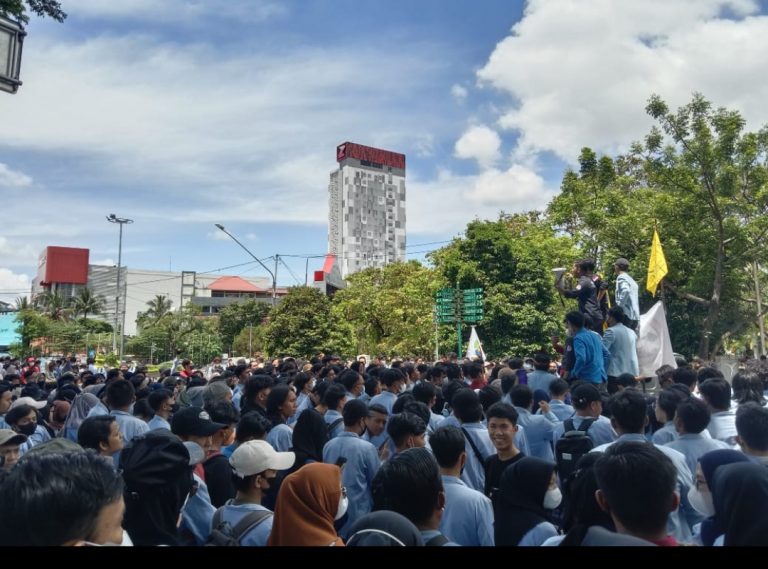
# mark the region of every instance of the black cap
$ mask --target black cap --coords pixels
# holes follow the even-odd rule
[[[171,429],[174,434],[181,436],[198,436],[203,437],[210,436],[227,426],[224,424],[213,422],[208,414],[202,407],[190,406],[180,410],[173,415],[171,425]]]
[[[575,403],[584,404],[593,402],[602,401],[600,392],[596,386],[590,383],[583,383],[572,390],[572,398]]]

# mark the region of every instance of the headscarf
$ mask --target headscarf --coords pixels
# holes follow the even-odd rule
[[[293,451],[296,455],[296,461],[290,472],[295,472],[310,461],[322,462],[323,447],[328,440],[328,429],[322,415],[314,409],[307,409],[301,413],[297,421],[292,434]]]
[[[517,546],[526,533],[542,522],[550,521],[549,515],[542,505],[555,467],[553,463],[532,457],[524,457],[506,468],[501,477],[497,501],[495,524],[495,545],[500,546]]]
[[[281,487],[274,514],[273,528],[267,546],[314,546],[343,545],[343,541],[338,537],[334,525],[334,520],[341,498],[341,469],[337,466],[318,462],[306,465],[285,478]]]
[[[743,453],[730,449],[718,449],[720,450],[711,451],[700,457],[699,462],[701,466],[704,476],[711,493],[714,483],[714,475],[718,468],[725,465],[742,462],[748,462],[749,460]],[[702,522],[700,532],[702,543],[707,546],[712,546],[715,540],[721,535],[725,533],[725,528],[721,523],[716,509],[716,515],[706,519]]]
[[[100,403],[99,398],[90,393],[82,393],[76,397],[71,405],[69,412],[64,422],[63,427],[58,435],[64,437],[77,443],[77,432],[80,426],[87,416],[91,409]]]
[[[63,400],[55,400],[52,404],[50,411],[51,420],[47,424],[58,433],[62,430],[67,417],[71,408],[71,404],[67,401]]]
[[[725,539],[724,546],[765,546],[768,542],[768,469],[763,465],[750,462],[745,463],[731,464],[717,469],[713,477],[712,493],[718,522],[724,529]]]
[[[408,518],[394,511],[383,510],[370,513],[358,519],[349,529],[349,537],[346,544],[348,547],[359,546],[424,546],[421,534],[418,529]]]

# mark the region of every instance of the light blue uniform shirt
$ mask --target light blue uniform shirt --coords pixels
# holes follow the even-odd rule
[[[363,392],[358,399],[362,401],[368,405],[370,405],[371,397],[369,394],[364,391]]]
[[[198,485],[198,489],[196,493],[190,497],[181,513],[182,515],[182,526],[189,530],[194,536],[197,545],[203,545],[210,536],[213,516],[216,510],[211,503],[207,486],[204,481],[195,474],[192,475]]]
[[[89,413],[87,414],[87,418],[95,416],[107,415],[109,414],[109,410],[100,400],[94,407],[90,409]]]
[[[576,378],[593,383],[598,384],[607,379],[606,368],[610,360],[610,354],[603,345],[601,336],[583,327],[572,339],[575,362],[570,375],[572,378]]]
[[[431,413],[430,421],[428,427],[433,432],[443,425],[446,418],[441,415],[435,413]]]
[[[1,416],[0,417],[0,429],[2,429],[11,430],[10,426],[6,423],[4,414]]]
[[[425,530],[420,532],[422,537],[422,541],[426,546],[427,542],[441,534],[441,532],[437,530]],[[458,546],[460,545],[451,541],[449,541],[442,546]]]
[[[467,460],[461,478],[468,487],[478,491],[482,492],[484,488],[485,476],[485,462],[489,456],[495,454],[496,450],[490,440],[487,429],[479,422],[474,423],[465,423],[460,426],[468,433],[465,436],[465,451],[467,455]],[[481,463],[466,436],[472,437],[472,440],[483,458],[483,462]]]
[[[324,416],[325,423],[329,426],[340,419],[343,419],[342,415],[340,412],[333,410],[328,410]],[[344,432],[344,426],[343,420],[338,422],[334,428],[330,432],[328,437],[332,439],[338,436]]]
[[[652,442],[657,445],[664,445],[678,439],[678,435],[673,421],[669,421],[660,429],[653,433],[652,438]]]
[[[552,382],[558,378],[558,377],[545,371],[539,370],[535,370],[532,372],[528,373],[527,379],[527,383],[531,390],[534,391],[541,390],[545,392],[549,395],[549,387]]]
[[[19,450],[19,454],[22,455],[27,452],[32,448],[37,445],[51,440],[50,434],[48,432],[42,425],[37,425],[34,433],[28,437],[27,441],[20,445]]]
[[[635,376],[639,375],[639,369],[636,344],[637,336],[634,331],[626,327],[622,324],[617,324],[605,329],[602,341],[605,348],[611,355],[606,371],[608,376],[617,377],[625,372]]]
[[[270,430],[267,436],[267,442],[278,452],[287,452],[293,447],[292,438],[293,429],[286,424],[279,424]]]
[[[551,411],[557,418],[561,422],[566,419],[570,418],[574,415],[575,411],[573,407],[557,399],[552,399],[549,403]],[[535,414],[537,415],[541,415],[541,409],[538,409]]]
[[[623,309],[624,313],[628,319],[638,321],[640,318],[638,296],[638,285],[630,275],[625,272],[621,272],[616,279],[615,304]]]
[[[165,429],[170,431],[171,429],[170,423],[163,418],[156,414],[148,423],[147,425],[150,431],[161,429]]]
[[[517,545],[521,547],[526,546],[540,546],[549,539],[558,535],[558,532],[555,526],[549,522],[542,522],[534,527],[526,533]]]
[[[235,388],[233,392],[232,403],[237,410],[241,410],[241,401],[243,393],[242,392],[242,387],[239,383]]]
[[[735,424],[735,413],[731,410],[712,413],[710,421],[707,428],[712,438],[728,443],[731,448],[738,450],[738,446],[735,439],[737,432]]]
[[[266,546],[272,529],[274,516],[270,515],[261,521],[253,528],[242,535],[240,539],[240,546]],[[228,500],[223,507],[222,514],[222,522],[228,522],[233,529],[248,513],[255,511],[271,511],[259,504],[250,503],[233,505],[233,500]]]
[[[312,403],[311,398],[307,394],[302,392],[298,395],[297,400],[297,409],[295,414],[288,419],[287,424],[292,425],[296,423],[299,417],[303,411],[312,407]]]
[[[439,529],[450,540],[462,546],[494,546],[494,515],[491,500],[482,493],[470,488],[459,478],[452,476],[442,475],[443,484],[446,497],[445,508]]]
[[[392,413],[392,409],[397,399],[397,395],[388,391],[383,391],[378,395],[374,396],[370,401],[368,405],[369,407],[375,404],[383,406],[387,411],[390,416]],[[380,448],[389,437],[385,425],[385,429],[380,435],[371,438],[370,442],[377,448]]]
[[[125,411],[113,410],[109,414],[114,416],[125,443],[126,444],[134,438],[144,434],[150,430],[148,424],[142,420],[135,417]],[[119,463],[119,458],[122,451],[118,451],[113,456],[115,468]]]
[[[552,412],[542,415],[533,415],[529,410],[515,406],[518,413],[518,425],[524,427],[529,449],[529,453],[524,453],[528,456],[536,457],[551,462],[555,462],[554,454],[552,448],[553,437],[555,430],[560,423],[557,418]]]
[[[587,432],[587,434],[592,440],[595,447],[616,441],[617,436],[612,427],[609,419],[601,415],[596,421],[592,423]],[[563,435],[565,430],[564,423],[560,423],[555,430],[553,436],[554,445]],[[582,421],[589,417],[584,417],[577,415],[572,416],[575,430],[581,426]]]
[[[692,473],[696,473],[696,466],[701,456],[711,451],[721,449],[729,449],[732,447],[723,441],[705,437],[703,434],[683,434],[673,441],[664,445],[681,453],[685,456],[686,463]]]
[[[362,439],[355,433],[345,431],[325,444],[323,450],[323,462],[334,465],[341,457],[345,458],[346,462],[342,470],[342,484],[346,488],[348,499],[348,519],[339,532],[342,537],[346,537],[346,532],[356,520],[370,512],[372,507],[371,483],[380,466],[377,449],[369,442]]]
[[[680,496],[680,507],[675,511],[670,513],[668,521],[668,532],[675,537],[678,542],[685,543],[690,543],[692,539],[691,527],[702,520],[702,516],[695,511],[688,501],[687,494],[694,481],[693,475],[687,465],[686,458],[683,454],[668,446],[653,445],[670,458],[677,470],[678,491]],[[603,452],[612,445],[618,442],[648,442],[643,434],[635,434],[631,433],[620,436],[615,442],[601,445],[590,452]]]

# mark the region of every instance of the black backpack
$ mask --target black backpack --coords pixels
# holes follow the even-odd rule
[[[223,508],[227,506],[221,506],[215,513],[213,517],[211,534],[205,544],[207,546],[240,546],[240,538],[273,514],[272,512],[265,510],[254,511],[247,514],[233,527],[229,522],[222,521],[223,515]]]
[[[594,444],[592,440],[586,433],[595,420],[594,418],[587,418],[582,421],[579,429],[575,429],[573,419],[568,419],[564,421],[564,427],[565,431],[561,438],[556,441],[555,448],[556,459],[560,480],[566,480],[575,469],[576,464],[581,457],[588,453],[594,448]]]

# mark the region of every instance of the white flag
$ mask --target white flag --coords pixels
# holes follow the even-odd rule
[[[474,357],[478,358],[482,358],[483,361],[485,361],[485,355],[478,335],[474,326],[473,325],[470,337],[466,354],[466,358],[470,359]]]
[[[663,365],[669,365],[673,368],[677,368],[667,324],[663,303],[659,301],[647,312],[641,315],[639,327],[640,333],[637,342],[637,351],[639,368],[641,377],[655,377],[655,371]]]

